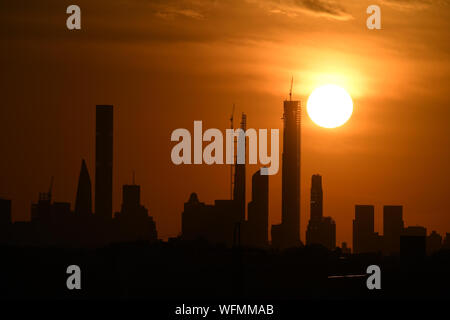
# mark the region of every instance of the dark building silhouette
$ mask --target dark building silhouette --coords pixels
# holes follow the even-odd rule
[[[323,200],[322,177],[317,174],[312,176],[311,189],[310,212],[310,218],[306,232],[306,244],[319,244],[324,246],[331,250],[336,247],[336,225],[334,221],[331,217],[323,217]]]
[[[148,216],[148,210],[140,204],[140,186],[134,184],[123,186],[123,203],[121,211],[112,220],[112,166],[113,156],[112,152],[113,134],[113,106],[96,106],[96,213],[92,213],[92,186],[86,162],[82,160],[79,177],[74,211],[71,211],[71,203],[52,201],[53,176],[48,191],[39,193],[38,201],[31,204],[31,222],[11,222],[11,214],[10,201],[0,199],[0,242],[15,245],[19,245],[75,247],[100,247],[111,243],[144,240],[153,242],[157,240],[156,227],[152,217]],[[3,226],[7,226],[6,230],[2,230]]]
[[[403,229],[401,235],[410,236],[419,236],[426,237],[427,233],[427,231],[425,227],[421,226],[410,226]]]
[[[272,244],[276,247],[291,247],[300,245],[300,188],[301,132],[301,110],[299,101],[285,100],[284,105],[283,122],[284,120],[283,142],[282,165],[282,218],[281,225],[272,225]]]
[[[347,242],[342,242],[341,251],[342,249],[342,254],[351,254],[351,249],[347,246]]]
[[[377,246],[379,239],[378,235],[374,231],[374,205],[355,205],[355,218],[353,221],[353,252],[356,253],[374,252],[377,251]]]
[[[11,216],[11,200],[5,199],[0,198],[0,242],[4,242],[8,240],[10,236],[11,227],[12,223]]]
[[[253,227],[259,228],[260,219],[264,217],[264,211],[256,213],[253,209],[251,216],[254,218],[250,223],[245,220],[245,207],[246,203],[245,196],[245,162],[243,163],[236,163],[234,173],[233,196],[233,200],[216,200],[212,206],[199,201],[196,193],[192,193],[189,198],[189,201],[184,204],[184,209],[181,220],[182,230],[182,239],[187,240],[203,239],[214,244],[223,244],[227,246],[241,243],[241,234],[242,236],[242,242],[250,241],[254,244],[259,235],[258,231],[254,234]],[[247,119],[245,114],[242,114],[241,129],[245,132]],[[261,197],[260,191],[257,187],[258,198],[257,209],[264,210],[263,204],[259,201]]]
[[[323,217],[321,225],[321,234],[322,242],[320,243],[329,249],[332,250],[336,248],[336,224],[334,220],[330,217]]]
[[[322,219],[323,213],[323,195],[322,182],[322,178],[320,175],[316,174],[312,176],[311,181],[311,188],[310,211],[310,215],[311,215],[310,219],[313,221],[319,221]]]
[[[419,258],[423,258],[426,254],[426,236],[427,232],[425,227],[419,226],[410,226],[403,229],[400,238],[400,254],[402,258],[413,259]]]
[[[49,223],[55,220],[54,210],[52,210],[52,197],[53,177],[52,177],[50,185],[48,192],[39,192],[38,203],[32,204],[31,211],[31,220],[38,223]]]
[[[426,254],[426,236],[416,235],[402,234],[400,238],[400,254],[402,258],[411,259],[423,258]]]
[[[252,201],[249,202],[248,207],[248,220],[245,222],[243,230],[243,240],[246,245],[260,247],[264,247],[268,245],[268,228],[269,206],[269,175],[261,175],[261,171],[259,169],[252,177]]]
[[[11,223],[11,200],[5,199],[0,198],[0,227],[7,226],[9,226]]]
[[[31,209],[31,222],[29,226],[18,224],[16,229],[27,230],[27,233],[22,235],[23,236],[18,243],[47,246],[48,245],[65,245],[71,242],[71,237],[73,233],[79,233],[83,229],[78,229],[79,225],[73,224],[71,205],[67,202],[53,202],[52,195],[52,182],[48,192],[43,192],[39,193],[39,197],[37,202],[32,204]]]
[[[135,184],[134,185],[134,180],[132,185],[123,185],[123,200],[120,212],[117,212],[114,219],[116,232],[115,241],[124,242],[140,240],[145,240],[153,242],[157,240],[157,234],[155,222],[152,217],[148,215],[148,211],[140,202],[140,186]]]
[[[214,205],[210,205],[200,202],[196,193],[192,193],[188,201],[184,205],[184,210],[182,214],[182,240],[195,240],[202,239],[214,244],[222,244],[228,246],[232,246],[233,242],[236,225],[240,222],[240,211],[233,200],[215,200]]]
[[[442,249],[449,250],[450,250],[450,233],[446,233],[446,235],[442,244]]]
[[[84,158],[82,161],[78,183],[75,205],[75,214],[81,216],[92,215],[92,191],[91,182],[87,167]]]
[[[427,250],[427,254],[431,254],[440,250],[442,246],[442,236],[435,231],[433,230],[428,236],[426,242]]]
[[[261,175],[258,170],[252,177],[252,200],[248,205],[248,220],[242,220],[242,213],[239,201],[231,200],[215,200],[214,205],[210,205],[200,202],[196,193],[192,193],[188,201],[184,205],[184,210],[182,213],[182,239],[189,241],[202,239],[212,244],[222,244],[227,246],[236,245],[241,243],[247,246],[262,247],[268,246],[268,175]],[[234,190],[240,187],[235,182]]]
[[[97,105],[96,110],[96,161],[95,184],[95,212],[99,217],[111,219],[112,215],[112,207],[113,165],[113,105]]]
[[[400,236],[402,232],[404,226],[403,219],[403,206],[398,206],[388,205],[383,207],[383,250],[385,254],[392,254],[400,252]]]

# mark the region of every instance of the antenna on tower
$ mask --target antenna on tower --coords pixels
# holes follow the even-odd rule
[[[230,164],[230,199],[233,199],[233,183],[234,185],[233,178],[233,169],[234,165],[232,164]],[[230,126],[231,130],[234,130],[234,117],[235,105],[233,102],[232,112],[230,118]],[[233,152],[234,154],[234,138],[233,140],[233,145],[232,143]]]
[[[291,83],[289,95],[289,100],[292,101],[292,95],[293,81],[293,76],[291,76]]]

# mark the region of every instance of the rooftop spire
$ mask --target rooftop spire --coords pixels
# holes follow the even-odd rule
[[[289,95],[289,100],[292,101],[292,95],[293,81],[293,76],[291,76],[291,83]]]

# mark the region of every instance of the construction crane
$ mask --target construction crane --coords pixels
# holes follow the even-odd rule
[[[233,169],[234,165],[232,164],[230,164],[230,198],[232,201],[233,197],[233,183],[234,185],[233,176]],[[230,118],[230,126],[231,130],[234,130],[234,117],[235,105],[233,102],[232,112]],[[233,140],[233,145],[232,143],[233,152],[234,154],[234,138]]]

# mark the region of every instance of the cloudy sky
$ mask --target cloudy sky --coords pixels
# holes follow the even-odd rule
[[[115,108],[114,133],[114,209],[120,210],[122,184],[131,183],[132,172],[136,171],[136,182],[141,184],[143,202],[155,218],[160,236],[165,238],[179,234],[183,204],[193,190],[207,203],[230,196],[227,166],[174,166],[170,159],[170,133],[177,128],[193,129],[193,120],[203,120],[203,127],[226,129],[233,103],[237,114],[244,112],[248,115],[248,128],[282,128],[282,102],[288,95],[291,75],[294,79],[293,97],[304,104],[312,90],[321,84],[334,83],[344,87],[353,97],[355,109],[348,123],[336,129],[324,129],[313,124],[304,110],[302,128],[302,198],[301,229],[302,240],[309,215],[308,202],[311,174],[322,173],[324,186],[324,213],[336,219],[338,242],[351,242],[351,228],[355,204],[376,204],[376,229],[382,234],[382,204],[403,204],[406,225],[425,225],[429,231],[450,232],[449,188],[450,174],[450,100],[448,93],[450,82],[450,4],[448,0],[390,0],[376,1],[354,0],[250,0],[210,1],[188,0],[40,1],[4,0],[0,4],[2,106],[0,110],[0,196],[13,199],[13,214],[16,221],[29,219],[31,202],[37,201],[38,192],[47,190],[51,176],[55,176],[54,200],[74,202],[81,159],[86,158],[92,181],[95,175],[94,128],[95,104],[113,104]],[[280,223],[281,174],[270,177],[270,222]],[[80,5],[82,30],[70,31],[66,28],[66,8],[71,4]],[[381,6],[382,30],[368,30],[366,7],[373,4]],[[259,167],[249,166],[248,176]]]

